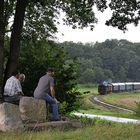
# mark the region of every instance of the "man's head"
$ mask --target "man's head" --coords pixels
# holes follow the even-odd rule
[[[25,78],[25,74],[20,74],[18,79],[19,79],[20,82],[24,82]]]
[[[55,75],[54,74],[54,68],[49,67],[47,70],[47,74],[49,74],[51,76]]]

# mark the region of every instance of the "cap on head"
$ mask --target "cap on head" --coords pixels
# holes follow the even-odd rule
[[[47,72],[54,72],[54,68],[49,67],[47,70]]]

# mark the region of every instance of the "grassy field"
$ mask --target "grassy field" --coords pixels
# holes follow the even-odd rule
[[[49,140],[112,140],[110,139],[117,140],[139,140],[140,138],[140,124],[132,124],[128,123],[128,124],[121,123],[117,123],[109,121],[101,120],[97,118],[92,120],[90,119],[84,118],[80,118],[81,121],[83,125],[83,128],[71,130],[62,130],[64,131],[57,130],[53,130],[33,131],[27,131],[19,132],[21,131],[15,132],[8,132],[4,133],[0,132],[0,140]],[[126,117],[128,116],[135,117],[131,114],[128,114],[125,112],[112,111],[105,108],[97,105],[91,102],[89,99],[92,95],[96,95],[97,97],[97,90],[96,86],[90,86],[89,88],[86,86],[79,85],[80,89],[79,89],[83,94],[79,97],[81,102],[80,112],[84,111],[83,112],[106,115],[117,116],[122,116]],[[114,99],[110,99],[109,95],[107,96],[103,96],[107,98],[104,100],[114,101],[112,100],[118,99],[117,95],[112,95]],[[86,92],[89,91],[91,92]]]
[[[140,102],[140,92],[134,93],[135,92],[132,92],[128,93],[114,93],[108,94],[104,96],[100,96],[100,98],[104,101],[108,103],[112,103],[111,104],[119,106],[130,109],[135,110],[137,106],[136,103],[136,102]]]
[[[80,99],[80,106],[79,111],[83,113],[94,114],[102,115],[115,116],[121,117],[130,118],[140,119],[140,117],[137,117],[135,113],[133,113],[122,111],[106,109],[105,107],[100,106],[89,100],[91,96],[99,96],[101,99],[108,103],[110,103],[119,106],[127,108],[132,109],[136,107],[136,104],[134,102],[128,105],[127,104],[122,102],[122,103],[117,100],[121,99],[126,98],[128,99],[140,96],[140,94],[138,93],[129,93],[115,94],[117,93],[112,94],[108,94],[103,96],[99,95],[98,95],[97,90],[97,86],[91,86],[90,84],[89,88],[85,84],[84,86],[80,85],[79,88],[80,88],[79,91],[83,92],[81,93],[86,93],[88,94],[83,94],[79,97]],[[86,92],[86,91],[90,91],[91,92]]]
[[[95,121],[89,121],[87,126],[84,126],[84,127],[80,129],[63,131],[55,130],[47,130],[35,132],[34,131],[26,132],[4,133],[0,133],[0,139],[3,140],[112,140],[110,139],[117,140],[139,140],[140,136],[140,125],[128,124],[123,124],[115,123],[107,121],[103,121],[98,119],[93,120]]]
[[[138,117],[133,113],[123,111],[119,110],[120,111],[116,110],[111,110],[104,107],[103,107],[91,102],[89,99],[91,95],[84,95],[82,99],[82,96],[81,99],[80,103],[81,103],[80,107],[79,112],[90,114],[105,115],[111,116],[115,116],[129,118],[135,118],[140,119],[139,117]]]
[[[91,84],[85,85],[80,85],[80,83],[77,87],[78,91],[84,94],[85,92],[85,94],[88,93],[94,94],[98,94],[97,87],[98,85]]]

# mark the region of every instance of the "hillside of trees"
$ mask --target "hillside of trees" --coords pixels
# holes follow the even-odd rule
[[[118,40],[115,39],[111,40],[105,40],[107,41],[101,43],[97,42],[95,44],[91,43],[87,44],[68,42],[65,42],[61,43],[61,47],[62,45],[70,57],[78,61],[79,65],[79,72],[78,83],[84,84],[91,83],[97,83],[101,82],[105,80],[112,80],[112,82],[121,82],[136,81],[140,81],[140,43],[133,43],[126,40]]]

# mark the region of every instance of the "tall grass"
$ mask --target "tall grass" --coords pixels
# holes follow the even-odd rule
[[[80,129],[74,130],[65,131],[53,130],[47,130],[35,132],[31,131],[29,132],[5,133],[0,133],[0,139],[3,140],[112,140],[110,139],[117,140],[139,140],[140,136],[140,125],[128,124],[123,124],[115,123],[108,121],[104,121],[99,119],[95,119],[95,120],[87,122],[88,120],[85,121],[88,125]]]

